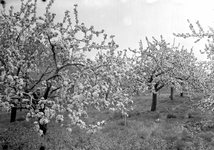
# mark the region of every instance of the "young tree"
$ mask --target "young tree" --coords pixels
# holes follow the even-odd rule
[[[62,22],[57,23],[54,19],[56,14],[49,12],[54,0],[50,0],[46,8],[46,12],[43,17],[37,15],[36,9],[37,7],[37,1],[28,0],[27,2],[21,1],[21,7],[19,12],[14,12],[11,6],[8,15],[4,9],[1,13],[0,20],[0,61],[3,66],[1,68],[1,78],[0,82],[4,85],[2,92],[1,90],[0,104],[9,110],[13,109],[11,122],[15,120],[15,111],[21,103],[27,103],[26,108],[30,110],[25,119],[35,118],[35,126],[40,135],[45,135],[47,131],[47,125],[54,116],[57,122],[63,123],[64,116],[67,115],[70,119],[70,124],[67,125],[67,129],[71,132],[73,125],[77,125],[81,128],[93,132],[101,126],[103,122],[93,125],[88,125],[83,121],[82,117],[87,117],[87,108],[89,105],[99,109],[103,107],[119,109],[125,114],[126,108],[126,104],[130,102],[129,95],[124,93],[129,89],[123,87],[121,83],[123,78],[127,78],[125,65],[121,55],[114,55],[118,47],[115,43],[112,36],[108,37],[103,31],[95,31],[93,26],[88,28],[83,23],[79,23],[77,9],[77,5],[74,5],[74,23],[72,23],[72,18],[69,11],[66,11]],[[86,58],[84,53],[93,50],[100,50],[104,51],[106,55],[100,54],[95,61]],[[102,35],[104,36],[103,40],[98,40],[98,42],[93,42],[93,37],[99,37]],[[81,32],[82,37],[78,37]]]
[[[179,45],[176,47],[174,46],[172,50],[174,54],[173,62],[175,69],[171,72],[173,77],[177,80],[175,80],[180,86],[180,90],[182,94],[185,87],[189,92],[194,89],[201,87],[200,84],[200,78],[198,78],[198,74],[197,76],[199,70],[197,70],[197,60],[192,51],[188,52],[188,50],[183,47],[180,50]],[[171,100],[173,96],[174,95],[171,95]],[[197,83],[197,87],[196,85]],[[171,88],[172,90],[172,87]]]
[[[172,49],[166,41],[161,37],[161,40],[159,41],[153,37],[153,41],[151,43],[146,37],[147,45],[148,45],[145,49],[143,48],[142,41],[140,41],[140,46],[139,50],[130,50],[134,53],[132,59],[133,71],[134,69],[133,73],[135,76],[135,80],[140,83],[145,83],[150,91],[152,92],[152,100],[151,111],[155,111],[156,110],[157,100],[157,92],[165,86],[167,86],[173,84],[171,83],[176,84],[175,79],[171,72],[172,72],[175,67],[175,63],[176,62],[172,61],[174,56],[173,53]]]

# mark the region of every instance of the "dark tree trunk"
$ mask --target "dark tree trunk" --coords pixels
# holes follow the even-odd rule
[[[181,83],[182,88],[182,92],[180,93],[180,97],[183,97],[184,96],[183,89],[184,91],[183,83]]]
[[[170,87],[170,100],[173,100],[174,96],[174,87]]]
[[[41,150],[45,150],[45,146],[41,146],[40,149]]]
[[[40,128],[43,132],[44,135],[46,135],[47,129],[47,124],[42,124],[44,125],[39,124]]]
[[[155,111],[156,110],[157,102],[157,95],[158,94],[154,93],[153,92],[152,99],[151,111]]]
[[[17,108],[16,107],[12,107],[11,110],[11,117],[10,122],[15,122],[16,118],[16,114]]]

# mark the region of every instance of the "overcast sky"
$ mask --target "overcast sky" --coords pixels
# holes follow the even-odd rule
[[[145,36],[151,39],[152,35],[158,39],[160,39],[161,34],[168,42],[172,43],[174,38],[175,38],[172,33],[183,33],[190,32],[188,25],[187,18],[194,24],[198,19],[205,29],[207,29],[209,25],[214,27],[213,20],[214,22],[214,0],[56,0],[51,10],[57,14],[57,20],[61,21],[65,10],[69,10],[73,13],[73,5],[78,3],[79,21],[85,23],[86,26],[90,26],[92,25],[98,30],[104,29],[108,35],[115,35],[115,40],[119,45],[121,50],[129,47],[134,48],[138,48],[138,44],[141,38],[145,42]],[[202,42],[198,44],[194,45],[192,40],[185,40],[180,38],[176,38],[176,42],[189,48],[194,47],[196,55],[200,58],[205,58],[199,54],[198,50],[204,48]],[[16,8],[18,8],[20,3],[19,0],[6,0],[8,6],[12,5]],[[38,0],[39,2],[38,8],[38,12],[42,13],[44,10],[45,4]]]

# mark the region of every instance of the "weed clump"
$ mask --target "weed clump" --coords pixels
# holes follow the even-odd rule
[[[173,118],[177,118],[178,117],[174,114],[171,113],[167,114],[166,118],[169,119]]]

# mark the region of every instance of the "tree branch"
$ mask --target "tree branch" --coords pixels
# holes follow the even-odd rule
[[[47,99],[49,95],[50,90],[52,86],[52,84],[51,83],[47,83],[47,86],[43,96],[45,100],[46,99]]]
[[[20,72],[21,68],[21,66],[19,66],[17,72],[16,76],[17,75],[18,76]]]
[[[49,68],[49,66],[48,66],[45,71],[40,77],[39,80],[28,90],[30,91],[35,88],[35,86],[39,84],[42,80],[43,77],[47,74],[49,74],[47,72]]]
[[[81,69],[77,66],[81,66],[84,67],[85,65],[78,63],[68,63],[64,65],[57,69],[56,73],[57,71],[57,73],[64,68],[70,66],[74,66],[78,68],[79,70]]]
[[[61,88],[61,87],[61,86],[54,89],[50,92],[50,95]]]
[[[157,77],[163,74],[168,72],[169,71],[173,69],[171,68],[168,69],[163,71],[162,71],[154,76]]]
[[[58,74],[54,74],[54,75],[50,77],[47,79],[45,80],[48,81],[52,79],[57,77],[61,77],[62,79],[62,76]]]
[[[53,45],[53,42],[52,44],[51,39],[47,33],[47,37],[49,38],[47,38],[49,43],[51,47],[51,50],[53,54],[53,58],[56,69],[57,67],[58,69],[56,56],[55,49],[55,45]]]
[[[157,87],[157,91],[158,91],[164,87],[166,85],[164,84],[160,85],[162,86]]]

